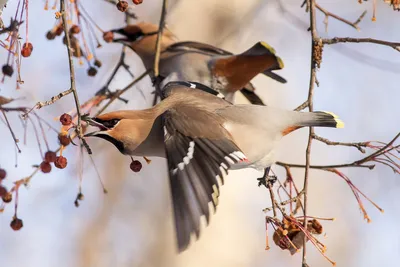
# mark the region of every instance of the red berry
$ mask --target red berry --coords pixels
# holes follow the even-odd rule
[[[108,43],[112,42],[114,38],[114,33],[110,31],[108,32],[104,32],[103,37],[104,41]]]
[[[5,178],[7,174],[5,169],[0,169],[0,180],[5,179]]]
[[[2,199],[4,203],[10,203],[12,200],[12,194],[11,192],[7,192],[6,194],[2,196]]]
[[[70,33],[75,34],[77,34],[81,32],[81,30],[79,26],[77,25],[73,25],[70,29]]]
[[[130,169],[134,172],[139,172],[141,170],[142,166],[141,162],[137,160],[133,160],[130,165]]]
[[[52,151],[47,151],[45,154],[45,161],[50,162],[50,163],[55,161],[56,157],[56,153]]]
[[[64,146],[68,146],[69,145],[71,140],[70,139],[67,135],[61,134],[59,134],[58,139],[59,139],[59,143]]]
[[[49,162],[45,161],[44,161],[40,164],[40,168],[43,173],[47,173],[51,172],[51,168],[52,168]]]
[[[13,70],[12,66],[11,66],[7,64],[5,64],[4,66],[3,64],[2,70],[3,74],[7,76],[10,76],[10,78],[13,74]]]
[[[6,195],[8,191],[7,190],[5,187],[0,185],[0,196],[1,198]]]
[[[56,158],[56,159],[54,163],[56,167],[60,169],[64,169],[67,165],[67,159],[65,157],[61,156],[57,157]]]
[[[116,6],[117,6],[117,9],[122,12],[125,12],[128,8],[129,5],[128,2],[124,1],[119,1]]]
[[[68,114],[64,113],[64,114],[60,116],[60,122],[63,124],[61,125],[68,126],[72,123],[72,117]]]
[[[144,1],[142,0],[132,0],[134,4],[136,4],[137,5],[142,3]]]
[[[29,43],[24,43],[21,50],[21,55],[24,57],[29,57],[31,54],[33,50],[33,46],[32,44],[28,42]]]
[[[97,74],[97,69],[93,67],[90,67],[87,72],[88,76],[93,77]]]
[[[16,231],[20,230],[23,226],[23,221],[21,219],[14,217],[10,224],[10,227],[15,231]]]
[[[62,25],[60,25],[60,26],[56,28],[55,33],[58,37],[59,36],[63,33],[64,30]]]

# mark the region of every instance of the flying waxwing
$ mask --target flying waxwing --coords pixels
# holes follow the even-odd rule
[[[200,220],[203,215],[208,225],[210,216],[209,202],[216,208],[220,184],[229,169],[255,168],[260,170],[270,166],[275,162],[275,148],[282,137],[301,127],[326,127],[341,128],[345,125],[331,112],[299,112],[258,105],[234,105],[221,98],[221,94],[201,84],[182,82],[170,82],[165,87],[162,101],[151,108],[143,110],[131,110],[111,112],[88,120],[89,124],[99,127],[99,131],[93,132],[86,135],[102,138],[114,144],[122,154],[138,156],[155,156],[167,158],[170,175],[170,186],[173,204],[176,232],[179,251],[183,251],[188,247],[192,233],[198,238],[200,234]]]
[[[178,42],[173,33],[166,29],[163,32],[161,47],[162,52],[159,65],[160,75],[164,80],[161,84],[161,88],[170,81],[189,81],[198,82],[210,87],[224,94],[226,100],[233,102],[235,92],[241,90],[242,94],[253,104],[263,104],[263,102],[254,92],[255,88],[250,82],[257,74],[262,73],[283,84],[287,80],[271,71],[282,69],[284,65],[281,59],[275,54],[275,50],[270,46],[264,42],[259,42],[245,52],[235,55],[222,49],[207,44],[196,42]],[[122,38],[116,38],[112,41],[125,44],[136,52],[141,58],[147,70],[148,69],[153,69],[158,26],[148,23],[143,22],[135,25],[129,25],[124,28],[112,30],[112,32],[117,33],[123,36]]]

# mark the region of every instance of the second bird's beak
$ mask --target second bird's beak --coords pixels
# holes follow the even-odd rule
[[[99,131],[96,131],[85,134],[84,137],[90,137],[95,136],[104,131],[110,130],[102,124],[97,121],[96,122],[96,118],[88,118],[84,120],[91,126],[98,127],[99,129]]]
[[[119,29],[115,29],[110,31],[113,32],[115,35],[115,33],[124,36],[121,38],[115,38],[114,37],[113,42],[125,44],[129,43],[131,41],[129,37],[128,36],[128,35],[124,29],[125,28],[121,28]]]

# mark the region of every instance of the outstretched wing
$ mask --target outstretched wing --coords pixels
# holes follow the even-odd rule
[[[163,114],[164,136],[170,175],[170,183],[173,205],[177,239],[179,251],[185,250],[190,242],[192,233],[198,238],[200,234],[200,227],[201,217],[204,216],[208,225],[210,217],[210,202],[216,208],[220,184],[224,184],[223,177],[232,165],[247,160],[245,156],[231,139],[229,134],[222,125],[222,121],[217,115],[196,107],[192,107],[189,102],[188,106],[183,105],[169,110]],[[176,86],[184,86],[179,82],[175,82]]]

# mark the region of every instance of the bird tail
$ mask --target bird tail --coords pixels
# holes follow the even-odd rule
[[[285,66],[281,58],[276,55],[276,53],[275,49],[266,43],[261,41],[262,42],[257,42],[254,46],[249,49],[241,54],[239,55],[246,56],[273,56],[274,58],[274,63],[269,66],[267,70],[276,70],[281,69]]]
[[[339,119],[337,115],[331,112],[321,111],[316,111],[318,112],[302,113],[300,114],[304,115],[300,117],[301,119],[298,126],[307,127],[327,127],[337,128],[341,128],[345,127],[343,121]]]
[[[283,137],[284,136],[300,128],[305,127],[324,127],[339,128],[343,128],[344,124],[342,120],[340,120],[336,114],[330,112],[320,111],[315,112],[296,112],[294,118],[291,119],[290,127],[285,127],[282,133]]]

